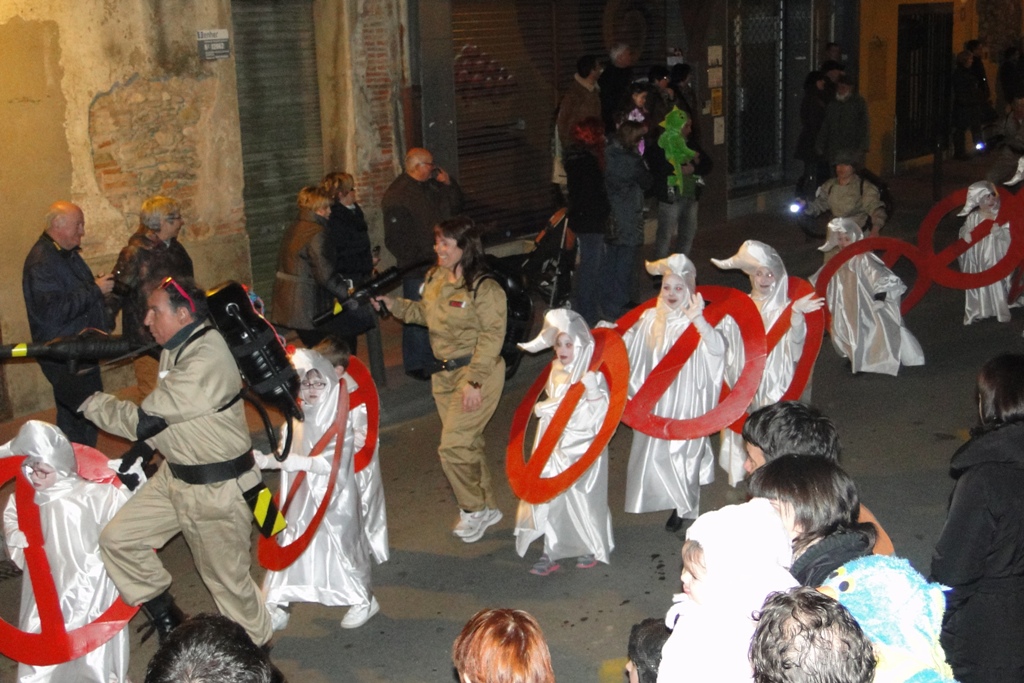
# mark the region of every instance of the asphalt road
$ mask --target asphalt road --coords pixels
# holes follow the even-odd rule
[[[532,576],[527,571],[541,550],[538,542],[525,559],[516,555],[512,533],[516,502],[502,473],[511,413],[548,356],[528,359],[510,384],[487,431],[488,455],[504,520],[477,543],[467,545],[449,534],[457,510],[435,454],[440,428],[425,385],[407,384],[382,392],[389,423],[381,431],[381,455],[388,507],[392,559],[374,570],[374,589],[383,609],[363,628],[349,632],[337,626],[345,609],[295,604],[288,630],[277,634],[272,657],[293,683],[454,681],[450,657],[451,643],[467,619],[481,607],[522,607],[537,617],[550,645],[556,677],[563,682],[619,681],[630,626],[644,618],[663,615],[679,585],[681,536],[664,531],[664,514],[634,515],[622,512],[630,429],[621,426],[610,448],[609,500],[613,511],[616,546],[610,565],[579,571],[570,564],[547,578]],[[926,351],[926,366],[903,369],[898,377],[852,374],[826,340],[815,368],[812,401],[837,422],[843,445],[843,464],[859,484],[861,495],[891,536],[898,552],[926,574],[952,485],[947,473],[948,460],[976,418],[973,390],[975,374],[986,359],[1003,352],[1021,350],[1021,314],[1008,325],[990,321],[963,327],[963,293],[933,287],[906,320]],[[743,239],[756,238],[778,247],[792,275],[808,276],[820,263],[820,256],[794,225],[779,215],[758,215],[702,229],[694,246],[699,282],[749,288],[743,275],[718,273],[707,259],[732,255]],[[211,599],[195,573],[187,548],[178,538],[160,553],[175,578],[173,591],[183,608],[192,613],[214,609]],[[886,233],[911,241],[929,200],[930,178],[920,173],[891,183],[902,209]],[[717,482],[702,489],[702,509],[708,510],[745,499],[744,489],[730,489],[721,470]],[[19,591],[17,579],[0,580],[0,617],[16,622]],[[131,674],[138,683],[156,646],[153,641],[140,645],[134,635]],[[947,189],[982,175],[963,164]],[[0,681],[14,681],[14,663],[0,660]],[[942,228],[948,240],[959,224],[951,221]],[[909,281],[914,274],[902,264],[896,270]]]

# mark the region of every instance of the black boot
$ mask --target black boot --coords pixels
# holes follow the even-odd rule
[[[140,606],[149,619],[153,629],[157,634],[159,643],[163,644],[170,633],[186,619],[185,615],[175,603],[168,590]],[[147,639],[153,632],[144,635],[143,640]]]
[[[666,530],[674,533],[679,531],[682,527],[684,523],[683,518],[679,517],[675,509],[673,509],[670,516],[665,525]]]

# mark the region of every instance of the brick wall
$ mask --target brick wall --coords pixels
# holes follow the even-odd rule
[[[201,125],[201,113],[211,109],[216,94],[214,80],[186,78],[148,79],[136,77],[96,97],[90,109],[89,136],[92,146],[93,168],[98,188],[110,203],[124,214],[128,225],[135,226],[141,201],[159,193],[179,201],[189,239],[201,239],[219,233],[244,230],[241,196],[234,197],[235,205],[220,213],[212,225],[209,214],[197,210],[196,203],[202,163],[201,146],[206,143]]]

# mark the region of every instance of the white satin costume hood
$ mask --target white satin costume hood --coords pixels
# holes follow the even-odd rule
[[[993,183],[986,181],[979,181],[972,184],[968,187],[967,196],[965,204],[958,216],[966,216],[979,207],[981,200],[990,195],[997,195],[997,191]]]
[[[827,252],[839,247],[839,236],[844,233],[852,243],[863,239],[863,232],[861,228],[852,218],[839,218],[834,218],[828,222],[826,241],[822,246],[817,249],[822,252]]]
[[[587,370],[592,357],[595,343],[587,323],[579,314],[568,309],[553,309],[546,312],[540,333],[532,340],[518,344],[519,348],[530,353],[536,353],[554,346],[558,335],[563,333],[569,336],[573,343],[574,355],[573,361],[566,368],[556,357],[552,364],[551,378],[558,373],[564,373],[562,380],[569,384],[580,381]]]
[[[766,328],[770,326],[782,311],[789,304],[788,291],[788,275],[781,257],[775,249],[761,242],[754,240],[746,240],[736,254],[725,260],[711,259],[712,263],[720,269],[740,269],[751,278],[751,297],[761,312]],[[760,299],[756,294],[753,280],[754,274],[759,267],[766,267],[773,273],[775,282],[767,296]]]
[[[47,464],[54,468],[59,476],[55,486],[73,475],[77,475],[77,465],[72,444],[57,426],[36,420],[30,420],[21,427],[15,438],[0,447],[0,458],[25,455],[27,457],[22,466],[23,471],[28,478],[30,467],[37,463]]]
[[[308,454],[317,441],[333,424],[337,415],[337,404],[339,393],[339,381],[333,366],[320,354],[307,349],[297,349],[292,356],[291,361],[298,374],[301,381],[306,381],[307,373],[312,370],[317,370],[327,385],[315,405],[302,404],[305,417],[301,431],[303,441],[299,452]]]

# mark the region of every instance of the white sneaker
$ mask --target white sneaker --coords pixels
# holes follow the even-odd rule
[[[469,513],[460,510],[460,521],[453,530],[453,534],[459,537],[466,543],[472,543],[480,540],[488,527],[500,522],[503,517],[501,510],[486,508],[480,511]]]
[[[285,629],[289,623],[290,613],[284,606],[272,603],[267,603],[266,607],[270,617],[273,631],[280,631]]]
[[[375,597],[371,596],[371,601],[367,604],[351,606],[348,611],[340,623],[341,627],[347,629],[352,629],[357,628],[363,625],[371,618],[379,612],[380,608],[379,604]]]

